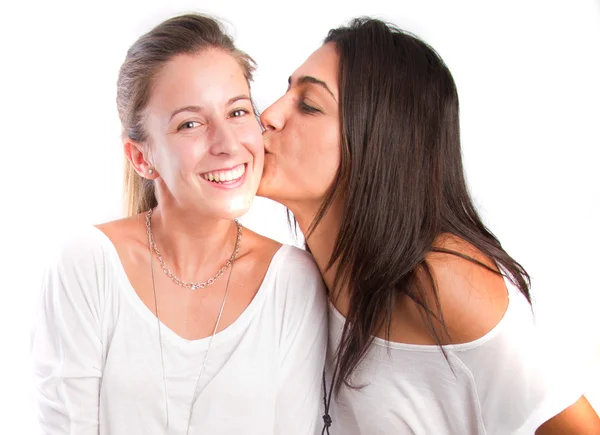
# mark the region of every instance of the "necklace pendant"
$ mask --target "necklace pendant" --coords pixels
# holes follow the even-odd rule
[[[190,290],[195,291],[198,287],[197,285],[193,284],[192,284],[190,288]]]

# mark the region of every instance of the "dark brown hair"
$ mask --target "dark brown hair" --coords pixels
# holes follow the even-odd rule
[[[451,234],[470,243],[496,264],[530,301],[528,273],[504,251],[499,241],[482,223],[469,194],[463,171],[459,132],[459,110],[457,90],[450,71],[436,52],[420,39],[380,20],[361,18],[352,21],[348,26],[331,30],[324,42],[334,42],[339,56],[339,77],[341,148],[341,161],[336,178],[309,231],[315,228],[336,198],[343,203],[342,220],[328,268],[338,262],[333,291],[346,287],[349,293],[349,309],[338,352],[336,390],[344,383],[352,387],[349,377],[365,355],[376,333],[385,329],[388,339],[392,318],[399,296],[407,295],[420,307],[431,335],[440,347],[443,339],[435,325],[440,323],[447,334],[433,276],[425,258],[428,253],[435,251],[460,256],[498,273],[476,260],[463,254],[434,247],[434,242],[441,234]],[[435,306],[431,307],[426,296],[433,291]]]
[[[129,49],[120,70],[117,85],[117,106],[122,128],[122,135],[138,143],[145,143],[148,139],[144,127],[144,110],[149,100],[153,81],[162,66],[174,57],[183,54],[195,54],[201,51],[212,48],[223,50],[237,59],[248,83],[252,80],[252,75],[255,68],[255,61],[245,53],[236,48],[232,39],[224,30],[221,24],[213,18],[198,14],[186,14],[166,20],[139,38]],[[127,214],[132,215],[143,212],[157,205],[153,182],[140,176],[135,171],[130,162],[126,161],[125,176],[125,189]]]

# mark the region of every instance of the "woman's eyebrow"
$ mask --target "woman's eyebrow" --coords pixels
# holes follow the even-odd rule
[[[337,104],[337,99],[331,90],[326,83],[326,82],[315,77],[311,76],[303,76],[298,79],[297,83],[298,85],[309,84],[314,84],[323,87],[333,98]],[[291,75],[288,79],[288,83],[291,87],[292,79]]]

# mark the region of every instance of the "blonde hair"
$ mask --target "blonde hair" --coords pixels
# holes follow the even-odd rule
[[[127,216],[132,216],[149,210],[157,206],[157,201],[154,190],[154,182],[139,175],[129,160],[125,157],[124,180],[124,208]]]
[[[238,61],[249,84],[252,79],[252,74],[255,69],[255,63],[251,57],[236,48],[231,37],[227,35],[221,24],[213,18],[198,14],[186,14],[166,20],[138,39],[130,48],[120,69],[117,85],[117,106],[124,139],[129,139],[140,144],[147,143],[148,138],[143,126],[143,112],[149,100],[153,80],[160,68],[176,55],[197,53],[208,48],[218,48],[232,55]],[[129,160],[125,158],[124,191],[124,207],[128,217],[144,212],[157,205],[154,182],[139,175]]]

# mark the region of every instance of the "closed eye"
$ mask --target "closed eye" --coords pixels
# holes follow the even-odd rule
[[[321,110],[309,105],[303,101],[300,101],[299,104],[299,109],[303,112],[309,114],[321,113]]]

